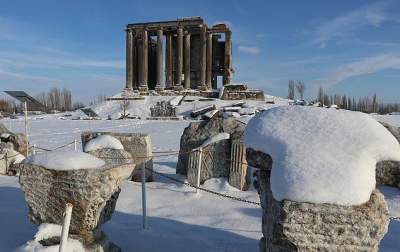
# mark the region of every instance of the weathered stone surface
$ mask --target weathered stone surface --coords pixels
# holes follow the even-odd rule
[[[400,185],[400,162],[396,161],[392,161],[388,160],[389,161],[382,161],[377,163],[376,168],[376,182],[377,186],[383,185],[399,187]],[[390,132],[391,132],[394,137],[400,142],[400,128],[398,127],[392,126],[386,123],[382,122],[379,122]]]
[[[233,118],[224,118],[221,112],[217,114],[209,120],[200,122],[192,122],[184,131],[181,137],[180,146],[180,151],[177,166],[177,173],[180,174],[186,175],[187,172],[189,153],[194,149],[201,146],[206,140],[213,136],[223,132],[231,134],[231,139],[238,139],[242,138],[245,124]],[[228,151],[224,150],[223,151],[224,154],[226,152],[227,159],[230,159],[230,146],[227,146]],[[211,147],[219,148],[218,144],[210,146]],[[216,150],[220,152],[220,149]]]
[[[342,206],[330,204],[320,204],[296,202],[288,200],[276,201],[273,197],[270,187],[270,174],[272,163],[268,155],[249,149],[251,154],[259,157],[251,157],[252,161],[249,158],[249,151],[247,156],[249,163],[258,164],[260,169],[260,186],[259,191],[261,204],[263,209],[262,226],[262,230],[264,237],[260,239],[260,251],[267,251],[269,252],[280,251],[378,251],[380,242],[387,230],[389,222],[389,216],[387,206],[383,196],[378,190],[374,190],[368,202],[358,206]]]
[[[25,154],[27,146],[26,139],[25,135],[20,133],[15,133],[17,134],[11,134],[8,139],[8,141],[12,143],[14,147],[15,148],[13,149],[22,154]]]
[[[29,207],[29,217],[34,224],[48,223],[63,224],[63,213],[65,209],[65,204],[69,203],[73,204],[70,233],[79,235],[86,243],[90,243],[95,239],[94,234],[101,224],[109,220],[114,210],[117,199],[120,191],[119,184],[124,180],[131,176],[133,169],[132,165],[119,165],[115,166],[107,165],[101,168],[93,169],[86,169],[62,171],[50,170],[40,166],[25,164],[21,164],[19,181]]]
[[[132,180],[137,182],[141,181],[141,173],[142,169],[146,164],[146,181],[152,181],[152,171],[153,167],[152,152],[152,148],[150,136],[146,134],[138,133],[125,133],[103,132],[83,132],[81,136],[82,140],[82,144],[83,148],[87,142],[99,135],[107,134],[112,136],[116,138],[121,142],[123,146],[125,151],[129,153],[132,157],[133,162],[135,165],[134,171],[132,175]]]
[[[388,186],[400,187],[400,162],[396,161],[382,161],[377,163],[376,168],[376,182],[377,186],[385,185]]]
[[[230,156],[230,140],[223,140],[218,142],[211,144],[203,148],[202,155],[202,164],[201,169],[200,184],[211,178],[215,178],[222,177],[229,178]],[[194,152],[190,154],[191,156],[188,165],[187,176],[188,182],[194,185],[198,184],[197,183],[198,169],[198,152]]]

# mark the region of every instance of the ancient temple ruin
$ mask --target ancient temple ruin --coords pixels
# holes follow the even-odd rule
[[[231,30],[224,24],[217,24],[209,27],[201,17],[191,17],[168,21],[128,24],[126,28],[126,89],[143,91],[152,90],[161,91],[165,89],[180,91],[190,89],[207,90],[216,89],[218,84],[218,77],[222,78],[223,85],[231,83],[232,75],[232,51]]]

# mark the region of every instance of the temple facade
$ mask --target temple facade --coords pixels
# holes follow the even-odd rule
[[[126,89],[143,91],[152,90],[161,91],[165,89],[179,91],[192,89],[199,90],[209,90],[216,89],[221,82],[225,85],[231,83],[233,70],[232,65],[232,49],[231,30],[224,24],[217,24],[209,28],[201,17],[192,17],[169,21],[129,24],[126,28]]]

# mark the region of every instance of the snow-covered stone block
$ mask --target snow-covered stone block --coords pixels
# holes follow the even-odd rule
[[[83,149],[85,149],[85,145],[92,139],[104,135],[108,135],[119,140],[123,147],[124,153],[118,152],[120,153],[113,152],[114,157],[118,157],[123,156],[132,163],[132,161],[135,165],[134,171],[131,178],[135,181],[141,181],[141,171],[146,165],[146,180],[151,182],[152,178],[153,161],[152,156],[152,148],[151,139],[149,135],[141,133],[127,133],[105,132],[83,132],[81,136]],[[131,156],[130,158],[125,152],[128,152]],[[95,156],[101,157],[98,152]]]
[[[377,189],[374,189],[369,199],[366,203],[355,206],[343,206],[335,204],[298,202],[289,200],[278,201],[274,197],[271,190],[270,179],[272,164],[272,159],[268,154],[248,148],[247,151],[247,160],[249,164],[259,169],[259,184],[258,189],[260,196],[261,205],[263,209],[262,226],[263,237],[260,240],[260,252],[291,251],[350,251],[378,251],[380,242],[387,231],[389,220],[388,208],[383,196]]]
[[[131,176],[134,168],[130,165],[106,165],[98,167],[98,163],[104,161],[88,161],[90,168],[85,167],[80,164],[85,163],[85,158],[75,161],[74,167],[68,168],[49,158],[47,161],[41,158],[21,164],[19,181],[29,208],[29,216],[32,222],[36,224],[48,223],[63,224],[63,215],[66,203],[72,203],[73,207],[70,230],[70,234],[76,234],[89,243],[93,238],[94,232],[99,228],[101,224],[109,220],[114,210],[115,206],[120,190],[119,186],[121,182]],[[38,162],[50,168],[37,165]]]
[[[383,126],[370,116],[364,113],[341,110],[330,110],[321,108],[297,106],[273,108],[258,114],[248,122],[244,135],[244,142],[247,147],[269,154],[273,161],[271,175],[271,187],[275,200],[287,199],[299,202],[328,203],[343,205],[359,205],[368,201],[372,192],[375,188],[375,169],[376,163],[382,160],[400,160],[400,147],[398,142]]]

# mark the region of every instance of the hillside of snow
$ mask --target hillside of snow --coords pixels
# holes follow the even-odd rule
[[[142,231],[141,184],[129,181],[124,182],[112,219],[102,226],[109,239],[125,251],[160,251],[166,252],[179,251],[255,251],[259,251],[258,240],[262,237],[261,228],[261,207],[224,198],[204,192],[196,195],[195,190],[155,174],[153,182],[147,184],[149,230]],[[29,116],[29,129],[30,141],[40,147],[51,149],[71,142],[75,139],[80,140],[81,132],[88,131],[137,132],[150,134],[154,151],[165,151],[178,150],[182,133],[191,121],[187,120],[173,121],[123,120],[70,120],[74,117],[84,115],[79,111],[75,111],[68,117],[62,116],[68,113]],[[28,208],[16,177],[0,176],[0,251],[10,252],[27,245],[39,228],[28,221]],[[223,179],[212,179],[204,183],[203,187],[226,194],[252,201],[259,201],[259,197],[254,187],[244,193],[234,189]],[[400,246],[400,221],[391,220],[388,232],[381,243],[380,251],[387,252],[397,251]],[[182,176],[176,174],[177,155],[154,158],[154,170],[180,180],[185,180]],[[179,107],[180,114],[188,114],[191,110],[212,104],[218,107],[228,106],[239,101],[199,101],[200,97],[195,97],[198,101],[182,103]],[[155,96],[143,101],[132,101],[128,109],[132,116],[136,113],[142,117],[148,116],[149,108],[161,98]],[[399,216],[400,190],[396,188],[382,188],[392,215]],[[104,119],[111,114],[116,115],[121,112],[120,102],[104,102],[92,107]],[[269,104],[265,102],[245,101],[251,106],[265,109],[288,104],[288,99],[273,97],[275,104]],[[14,132],[24,132],[24,120],[20,116],[18,120],[0,119],[1,123]],[[400,126],[400,118],[387,115],[382,118]],[[73,144],[60,149],[63,151],[74,149]],[[147,104],[148,108],[140,108],[139,103]],[[242,117],[241,120],[247,122],[250,117]],[[176,97],[162,97],[169,100]]]

